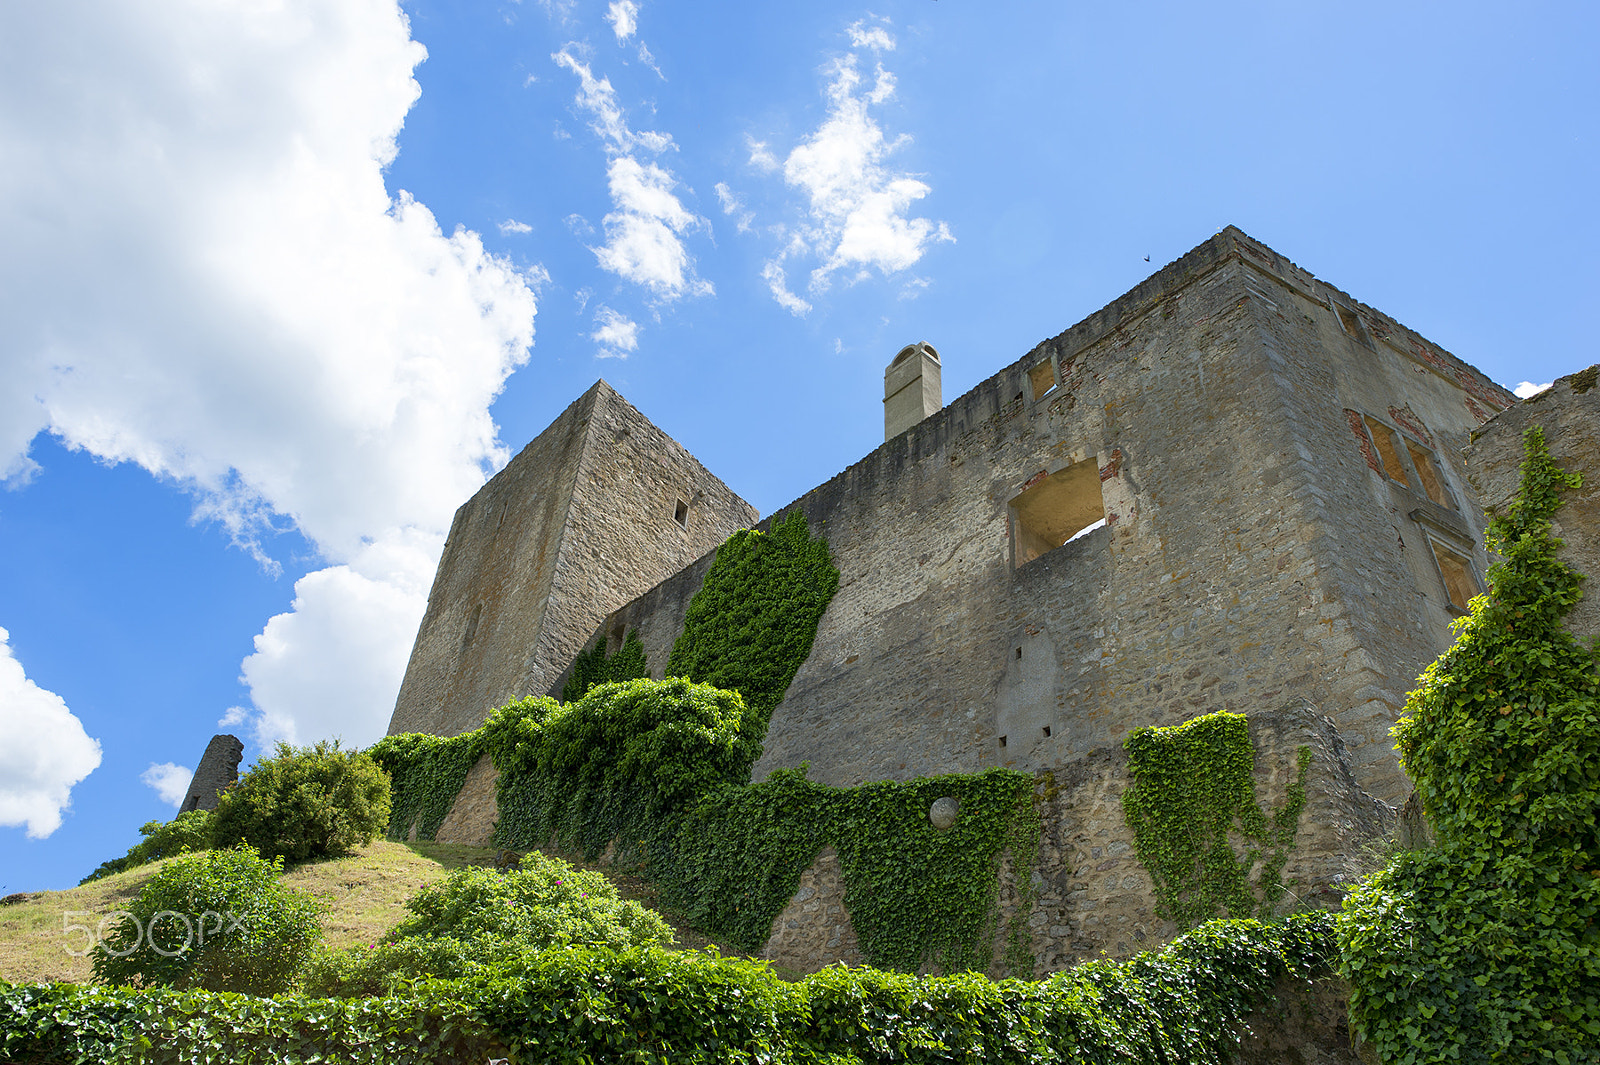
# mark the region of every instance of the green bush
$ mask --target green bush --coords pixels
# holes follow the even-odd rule
[[[325,741],[303,749],[279,743],[275,757],[260,761],[223,795],[212,821],[213,840],[221,847],[246,842],[265,857],[282,857],[291,861],[340,856],[384,833],[392,811],[389,775],[366,753],[343,750]]]
[[[530,851],[517,871],[501,873],[478,867],[462,868],[438,883],[426,887],[406,903],[411,915],[375,945],[322,955],[310,965],[303,985],[308,992],[346,996],[393,993],[422,978],[455,978],[477,972],[514,972],[526,969],[536,955],[547,948],[581,946],[618,950],[673,943],[672,930],[658,915],[635,902],[621,899],[612,883],[600,873],[576,869],[563,861]]]
[[[1470,615],[1456,623],[1457,641],[1424,674],[1393,734],[1439,844],[1432,851],[1404,853],[1348,896],[1338,925],[1344,972],[1352,987],[1352,1017],[1384,1062],[1531,1060],[1565,1063],[1600,1059],[1600,775],[1600,661],[1595,650],[1579,645],[1561,622],[1580,597],[1580,576],[1558,559],[1550,522],[1564,489],[1580,484],[1551,461],[1539,428],[1526,433],[1522,488],[1508,514],[1491,522],[1486,539],[1503,560],[1489,570],[1490,592],[1473,600]]]
[[[320,938],[321,904],[280,884],[281,858],[269,863],[246,847],[186,854],[170,859],[143,888],[113,932],[95,946],[92,957],[94,976],[99,982],[272,994],[285,987]]]
[[[180,814],[172,821],[150,821],[140,827],[143,840],[131,848],[125,856],[105,862],[81,881],[80,885],[160,859],[187,852],[209,849],[212,845],[211,823],[213,814],[204,810],[195,810]]]

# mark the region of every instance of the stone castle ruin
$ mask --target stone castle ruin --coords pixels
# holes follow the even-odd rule
[[[1313,751],[1298,841],[1284,873],[1304,899],[1352,878],[1362,843],[1383,831],[1409,790],[1388,734],[1418,673],[1451,642],[1450,624],[1482,588],[1484,516],[1461,456],[1476,430],[1515,398],[1469,365],[1231,227],[946,405],[940,397],[940,355],[925,343],[905,347],[885,370],[885,444],[760,524],[799,511],[830,547],[841,580],[807,658],[772,717],[755,778],[808,761],[811,779],[842,786],[1004,766],[1049,776],[1030,927],[1041,970],[1166,938],[1116,797],[1129,781],[1122,741],[1130,729],[1226,710],[1249,714],[1259,792],[1268,803],[1285,794],[1301,745]],[[389,729],[460,735],[514,696],[558,693],[576,655],[602,637],[617,651],[626,632],[639,634],[653,676],[661,677],[689,604],[726,536],[757,523],[757,512],[603,382],[595,384],[457,512]],[[825,851],[774,928],[769,954],[806,969],[853,956],[836,868]],[[482,843],[494,825],[493,765],[475,766],[437,838]]]

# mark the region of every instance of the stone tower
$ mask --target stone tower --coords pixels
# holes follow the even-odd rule
[[[417,731],[449,736],[475,729],[492,709],[515,697],[548,692],[606,614],[713,550],[734,531],[755,524],[759,513],[606,384],[599,380],[456,512],[391,721],[389,734]]]
[[[234,784],[238,777],[238,767],[242,758],[243,746],[238,738],[230,734],[221,734],[213,737],[209,742],[179,810],[180,814],[198,810],[214,810],[218,804],[219,793]]]

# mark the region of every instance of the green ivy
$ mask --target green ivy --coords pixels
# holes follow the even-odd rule
[[[1595,1062],[1600,1036],[1600,652],[1576,641],[1562,621],[1580,598],[1582,576],[1558,558],[1550,526],[1564,490],[1581,486],[1580,475],[1563,471],[1549,456],[1541,428],[1524,435],[1525,460],[1518,499],[1487,528],[1486,544],[1503,559],[1489,570],[1490,592],[1471,601],[1469,615],[1455,623],[1456,642],[1424,672],[1392,734],[1438,841],[1434,850],[1404,853],[1348,896],[1338,926],[1345,975],[1352,987],[1351,1017],[1384,1062],[1507,1061]]]
[[[606,653],[606,639],[602,635],[592,649],[580,653],[575,660],[562,690],[561,702],[577,701],[596,685],[609,682],[620,682],[648,677],[648,666],[644,647],[636,630],[628,633],[617,653],[608,657]]]
[[[484,750],[485,738],[483,729],[448,738],[419,733],[386,736],[366,752],[390,775],[392,807],[387,834],[388,839],[406,840],[414,826],[418,840],[432,840],[452,806],[470,770]]]
[[[840,582],[824,538],[811,536],[804,514],[797,509],[766,533],[756,530],[737,531],[720,547],[702,585],[686,611],[684,631],[675,642],[666,671],[667,676],[683,676],[724,689],[740,691],[750,712],[745,728],[757,744],[764,738],[767,723],[801,665],[808,659],[820,620]]]
[[[668,898],[705,932],[744,951],[757,952],[770,935],[774,921],[796,891],[802,872],[828,843],[837,849],[847,908],[863,954],[870,965],[912,972],[931,965],[947,972],[989,966],[997,912],[999,855],[1010,845],[1018,881],[1029,881],[1039,836],[1030,776],[1004,769],[836,789],[807,779],[803,768],[777,771],[758,784],[726,789],[708,796],[653,858],[650,868]],[[927,815],[935,799],[955,797],[960,810],[956,823],[944,832],[934,828]],[[1031,949],[1025,965],[1013,969],[1032,973]],[[1015,919],[1025,932],[1026,908]]]
[[[1245,1016],[1274,1002],[1274,991],[1329,975],[1334,946],[1329,915],[1312,912],[1274,924],[1215,920],[1159,950],[1123,962],[1097,961],[1034,982],[992,981],[970,972],[939,978],[835,966],[790,985],[764,965],[715,953],[559,948],[533,955],[516,968],[454,981],[424,981],[406,998],[323,999],[289,994],[270,999],[241,995],[0,983],[0,1059],[24,1061],[113,1061],[139,1065],[176,1061],[387,1063],[512,1060],[587,1065],[601,1061],[823,1065],[984,1062],[1000,1065],[1221,1065],[1232,1057]]]
[[[710,791],[747,780],[760,746],[742,729],[745,709],[739,694],[673,677],[665,681],[638,680],[597,686],[575,703],[559,704],[547,698],[526,699],[498,710],[484,727],[485,741],[499,771],[497,842],[509,847],[541,847],[553,842],[595,857],[615,840],[626,854],[634,852]]]
[[[1305,779],[1311,755],[1308,746],[1298,748],[1296,779],[1288,788],[1284,803],[1269,820],[1256,801],[1253,777],[1254,756],[1245,715],[1217,711],[1174,727],[1144,727],[1131,731],[1124,741],[1133,780],[1121,797],[1126,822],[1134,833],[1136,853],[1153,880],[1157,913],[1185,929],[1224,912],[1235,918],[1269,914],[1285,890],[1280,875],[1294,842],[1298,818],[1306,802]],[[1234,837],[1243,840],[1243,858],[1236,853]],[[1253,888],[1249,874],[1260,863]]]

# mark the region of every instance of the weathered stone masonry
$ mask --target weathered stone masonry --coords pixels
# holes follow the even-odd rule
[[[1348,877],[1359,844],[1378,830],[1408,789],[1387,734],[1417,673],[1449,643],[1448,624],[1484,569],[1481,516],[1459,455],[1474,428],[1513,398],[1469,366],[1230,228],[904,432],[769,520],[798,508],[828,541],[842,579],[807,660],[774,714],[756,776],[809,761],[811,777],[839,786],[1004,765],[1038,773],[1048,797],[1033,928],[1041,968],[1166,937],[1116,799],[1128,773],[1120,742],[1129,729],[1226,709],[1250,714],[1261,792],[1278,802],[1300,742],[1314,748],[1300,842],[1287,870],[1312,895]],[[697,559],[625,601],[619,579],[594,592],[588,604],[610,610],[546,657],[533,617],[516,621],[517,645],[495,653],[527,655],[520,691],[553,691],[584,638],[637,630],[659,677],[716,545],[708,538]],[[477,725],[500,690],[435,696],[452,732]],[[454,588],[469,551],[443,561],[428,617],[473,609]],[[770,951],[814,967],[835,931],[818,943],[780,921]],[[397,708],[394,730],[421,727]],[[556,448],[544,479],[560,481]],[[826,870],[808,872],[823,891]]]

